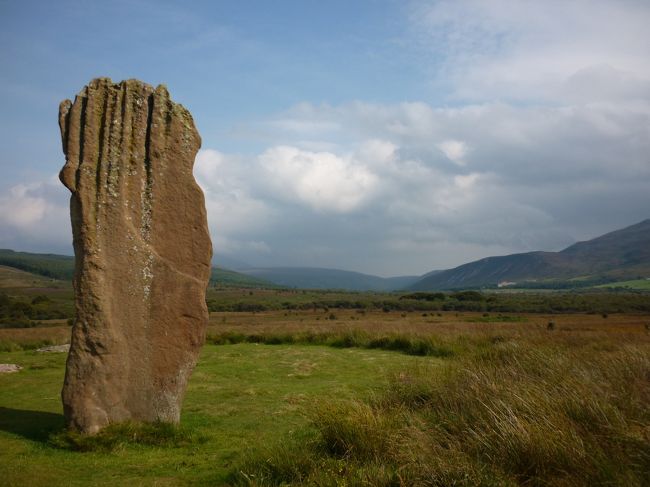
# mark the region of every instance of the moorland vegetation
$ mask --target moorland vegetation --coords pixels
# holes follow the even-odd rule
[[[26,284],[0,290],[0,362],[20,364],[22,371],[0,375],[0,477],[6,485],[112,485],[133,482],[142,485],[610,485],[641,486],[650,483],[650,294],[606,289],[596,292],[433,292],[383,293],[210,287],[206,299],[211,311],[207,342],[191,380],[184,405],[181,426],[124,424],[111,427],[93,438],[64,431],[59,396],[66,354],[36,352],[35,348],[69,341],[73,302],[69,281],[50,288],[30,287]]]

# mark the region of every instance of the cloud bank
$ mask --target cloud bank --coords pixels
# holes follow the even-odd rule
[[[386,275],[419,274],[438,268],[447,268],[488,255],[535,250],[555,250],[650,217],[650,9],[648,2],[630,0],[520,1],[443,0],[410,2],[402,37],[393,44],[422,68],[425,83],[434,94],[398,103],[364,101],[363,92],[353,101],[336,104],[302,102],[273,115],[253,117],[231,130],[232,140],[247,141],[260,149],[251,153],[227,153],[215,146],[200,150],[194,172],[205,193],[215,251],[257,265],[299,265],[343,268]],[[59,247],[70,240],[65,189],[52,180],[9,187],[0,198],[1,245],[32,250],[51,241]]]
[[[240,157],[218,154],[223,174],[199,179],[204,189],[216,198],[210,205],[218,208],[223,193],[210,189],[234,171],[239,192],[251,200],[242,205],[247,208],[257,201],[267,229],[257,232],[257,218],[235,232],[266,243],[273,258],[308,266],[316,256],[296,247],[319,247],[317,264],[351,267],[368,271],[380,268],[384,273],[417,272],[458,264],[487,254],[541,249],[556,250],[579,239],[585,239],[648,217],[650,172],[650,136],[650,106],[603,103],[523,107],[499,102],[470,105],[454,108],[436,108],[421,102],[389,105],[356,102],[340,106],[302,104],[253,129],[270,131],[282,143],[242,162]],[[229,229],[228,224],[215,211],[210,213],[215,228]],[[208,150],[198,159],[197,170],[201,175],[207,162]],[[310,126],[310,136],[320,142],[304,141],[303,124]],[[321,134],[313,130],[314,124],[323,127]],[[330,151],[319,150],[327,141]]]

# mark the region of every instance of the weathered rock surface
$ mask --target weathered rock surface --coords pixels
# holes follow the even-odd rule
[[[208,316],[205,300],[212,252],[203,194],[192,174],[195,156],[200,146],[200,138],[188,110],[172,101],[165,86],[153,87],[133,79],[115,84],[108,78],[92,80],[73,101],[64,100],[59,107],[59,120],[66,163],[60,174],[61,181],[71,192],[71,215],[76,266],[74,279],[77,317],[74,324],[62,395],[67,426],[92,434],[110,423],[128,420],[177,422],[186,386],[204,340]]]

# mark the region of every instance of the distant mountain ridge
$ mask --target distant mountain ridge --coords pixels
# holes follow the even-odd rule
[[[272,267],[266,268],[243,269],[238,271],[244,274],[276,283],[288,287],[310,289],[339,289],[355,291],[391,291],[403,289],[418,280],[421,276],[402,276],[386,278],[357,272],[336,269],[304,267]]]
[[[495,287],[501,283],[536,283],[535,287],[542,287],[548,282],[573,283],[588,285],[650,277],[650,218],[639,223],[584,242],[578,242],[559,252],[547,252],[539,251],[483,258],[445,271],[434,270],[420,276],[403,276],[386,278],[357,272],[335,269],[308,267],[253,267],[222,255],[215,256],[215,261],[221,265],[212,269],[211,285],[231,287],[270,288],[285,287],[311,289],[334,289],[356,291],[416,291]],[[70,280],[74,271],[74,257],[52,254],[40,254],[0,249],[0,264],[59,280]],[[229,265],[238,267],[231,271]]]
[[[485,258],[425,277],[410,285],[407,289],[421,291],[496,286],[500,283],[516,283],[548,280],[593,279],[604,279],[619,280],[635,278],[641,276],[650,278],[650,218],[637,224],[611,232],[591,240],[574,244],[559,252],[544,252],[540,251]]]

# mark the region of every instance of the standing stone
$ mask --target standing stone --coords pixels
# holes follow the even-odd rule
[[[204,340],[208,316],[205,300],[212,252],[203,194],[193,177],[192,168],[201,140],[188,110],[172,101],[165,86],[154,87],[136,80],[127,80],[115,85],[108,77],[92,80],[76,97],[74,103],[66,100],[59,105],[59,120],[66,163],[60,174],[61,181],[71,192],[71,215],[76,268],[74,281],[77,317],[73,327],[62,397],[67,426],[91,435],[110,423],[128,420],[178,422],[184,392]]]

